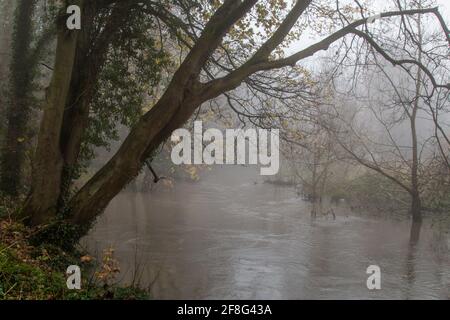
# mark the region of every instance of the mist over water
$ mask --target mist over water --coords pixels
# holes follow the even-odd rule
[[[173,189],[159,188],[149,193],[136,193],[125,191],[116,197],[83,242],[91,252],[101,253],[104,248],[113,247],[121,266],[120,280],[124,283],[139,282],[142,286],[151,288],[152,297],[156,299],[389,299],[450,299],[450,239],[448,231],[437,224],[425,221],[422,227],[418,244],[410,246],[410,222],[375,218],[353,213],[343,205],[336,209],[336,221],[329,217],[321,217],[313,223],[310,219],[310,204],[299,197],[294,188],[263,183],[256,169],[239,166],[213,168],[197,182],[175,182]],[[373,263],[381,267],[381,290],[368,290],[366,268]]]

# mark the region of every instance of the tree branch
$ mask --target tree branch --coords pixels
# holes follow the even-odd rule
[[[226,91],[231,90],[239,86],[243,80],[252,74],[261,71],[282,68],[288,66],[293,66],[299,61],[311,56],[320,51],[328,49],[330,45],[351,33],[355,33],[358,27],[366,24],[370,17],[357,20],[307,48],[285,58],[272,61],[268,60],[268,57],[262,61],[252,58],[236,70],[221,78],[213,80],[204,85],[202,96],[202,100],[206,101]],[[437,16],[441,16],[437,8],[428,8],[424,9],[417,9],[394,11],[386,12],[380,14],[380,18],[419,14],[424,14],[431,13]],[[410,63],[415,60],[399,61],[402,63]],[[373,40],[368,43],[377,45]],[[450,84],[443,86],[450,89]],[[426,74],[431,75],[431,73],[427,70]],[[363,32],[359,31],[358,35]],[[367,34],[363,33],[364,37]],[[379,49],[383,50],[378,46]]]

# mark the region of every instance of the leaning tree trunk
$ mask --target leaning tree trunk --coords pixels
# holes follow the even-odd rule
[[[78,31],[70,31],[65,28],[65,21],[58,26],[58,35],[54,69],[51,81],[47,91],[37,146],[34,158],[32,177],[32,182],[30,195],[22,211],[22,216],[30,218],[30,225],[36,225],[48,222],[55,214],[61,183],[61,177],[60,172],[62,171],[63,161],[60,149],[60,135],[64,111],[69,91],[71,77],[74,63]]]
[[[90,223],[108,204],[139,172],[144,162],[157,147],[161,143],[170,136],[171,132],[181,126],[189,119],[201,102],[196,96],[190,96],[183,87],[172,87],[137,125],[130,133],[118,151],[113,157],[71,200],[68,206],[71,213],[71,222],[78,225],[85,225]]]
[[[173,77],[164,94],[151,110],[146,113],[132,130],[120,148],[107,164],[91,178],[69,202],[68,207],[71,215],[70,222],[79,225],[88,225],[108,204],[138,173],[144,162],[157,147],[176,129],[183,125],[203,102],[211,98],[208,94],[203,92],[204,87],[199,81],[200,72],[212,52],[218,47],[227,31],[253,6],[256,1],[252,0],[244,3],[237,1],[226,1],[216,12],[206,25],[201,35]],[[212,96],[217,96],[220,92],[215,95],[215,88],[209,88]]]

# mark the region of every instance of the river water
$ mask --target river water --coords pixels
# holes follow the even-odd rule
[[[309,217],[309,204],[300,199],[293,188],[265,184],[253,169],[241,167],[216,169],[203,176],[199,182],[176,182],[172,189],[160,188],[149,193],[134,193],[125,191],[116,197],[83,242],[89,251],[99,257],[103,249],[113,246],[121,267],[120,281],[124,283],[138,282],[149,289],[155,299],[367,299],[450,299],[450,243],[449,230],[435,222],[422,224],[419,241],[413,247],[410,243],[410,222],[370,218],[365,215],[355,215],[344,207],[338,208],[336,220],[329,217],[323,217],[312,223]],[[368,290],[366,269],[369,265],[378,265],[381,270],[381,290]]]

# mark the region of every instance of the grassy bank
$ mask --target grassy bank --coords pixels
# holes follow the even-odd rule
[[[7,299],[13,300],[20,299],[31,299],[35,300],[52,299],[149,299],[147,292],[134,287],[122,287],[115,284],[115,277],[118,273],[117,262],[114,258],[112,249],[105,252],[102,260],[98,261],[79,250],[65,251],[51,244],[34,245],[29,241],[36,231],[27,227],[8,218],[0,218],[0,300]],[[68,290],[66,283],[66,270],[69,265],[77,265],[81,268],[82,281],[81,290]]]

